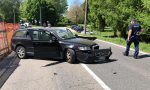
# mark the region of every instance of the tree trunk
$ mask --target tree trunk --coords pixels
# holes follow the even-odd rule
[[[124,29],[122,29],[121,33],[121,37],[126,38],[127,37],[126,30]]]
[[[117,29],[113,28],[114,32],[114,37],[117,37]]]
[[[103,32],[104,32],[104,29],[106,25],[105,18],[101,17],[103,16],[101,14],[99,17],[99,30]]]

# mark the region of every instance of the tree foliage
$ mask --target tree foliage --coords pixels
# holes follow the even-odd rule
[[[0,17],[6,22],[14,22],[14,15],[15,17],[15,21],[17,21],[18,23],[19,19],[19,9],[21,1],[19,0],[0,0]]]
[[[77,24],[79,23],[83,23],[84,21],[84,12],[82,7],[78,5],[75,5],[70,8],[69,9],[67,13],[67,18],[71,20],[73,22]]]
[[[24,0],[24,1],[21,6],[20,9],[21,13],[21,17],[24,18],[25,18],[30,21],[36,20],[38,23],[40,20],[40,9],[41,7],[42,15],[42,23],[46,23],[48,21],[53,25],[57,23],[59,20],[59,19],[66,10],[67,8],[67,4],[66,0]]]
[[[128,29],[128,25],[130,24],[130,20],[135,17],[145,30],[145,32],[149,32],[150,26],[150,1],[148,0],[90,0],[88,1],[89,5],[89,9],[90,11],[88,15],[89,15],[89,20],[92,27],[93,28],[98,30],[102,30],[103,31],[105,26],[110,26],[112,27],[114,31],[114,35],[116,36],[118,31],[119,32],[121,37],[126,37],[126,33]]]

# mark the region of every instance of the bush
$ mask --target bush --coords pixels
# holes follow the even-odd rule
[[[140,37],[141,41],[144,42],[149,43],[150,41],[150,34],[141,34]]]

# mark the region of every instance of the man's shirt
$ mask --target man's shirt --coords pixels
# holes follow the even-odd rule
[[[141,26],[138,24],[133,24],[129,26],[129,30],[132,30],[131,37],[138,36],[140,31],[141,31]]]

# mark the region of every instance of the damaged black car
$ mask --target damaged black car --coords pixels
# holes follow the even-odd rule
[[[99,49],[99,45],[97,44],[91,40],[88,39],[92,39],[91,38],[74,35],[70,30],[64,29],[58,29],[40,28],[29,28],[25,29],[22,29],[15,32],[12,38],[12,45],[11,43],[12,50],[14,50],[17,54],[18,57],[22,59],[27,57],[30,56],[41,56],[59,59],[64,59],[69,63],[74,63],[78,62],[78,61],[87,63],[98,62],[102,59],[108,60],[112,53],[110,48],[104,49]]]

